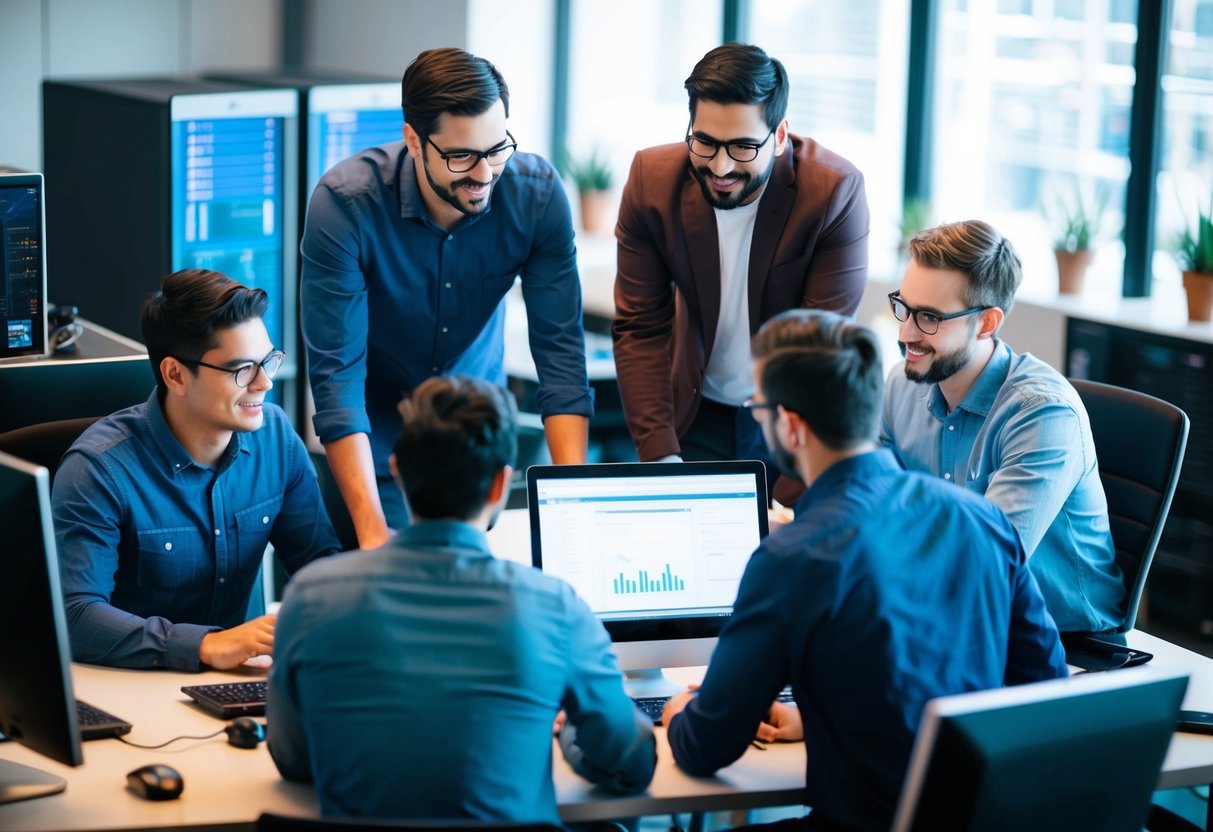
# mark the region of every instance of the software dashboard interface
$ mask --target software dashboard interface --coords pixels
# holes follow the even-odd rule
[[[0,295],[0,322],[3,326],[3,340],[0,344],[0,358],[39,355],[46,353],[46,312],[45,251],[43,241],[44,213],[41,175],[0,176],[0,274],[3,280]]]
[[[322,175],[339,162],[368,147],[402,140],[403,116],[400,104],[400,83],[383,83],[315,86],[309,91],[308,116],[309,124],[307,196],[311,194]]]
[[[644,474],[613,476],[568,476],[570,469],[592,470],[594,466],[551,467],[552,476],[534,475],[530,486],[533,557],[543,572],[568,581],[602,621],[721,616],[730,614],[744,568],[765,532],[766,495],[760,463],[735,463],[752,469],[698,473]],[[695,464],[660,465],[664,469],[686,471]],[[635,470],[659,466],[631,466]]]

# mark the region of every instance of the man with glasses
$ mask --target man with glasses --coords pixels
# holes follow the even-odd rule
[[[983,221],[966,221],[922,231],[910,241],[910,260],[900,289],[889,296],[893,314],[900,323],[899,340],[906,362],[888,376],[881,438],[896,451],[908,468],[927,472],[985,496],[1003,509],[1017,530],[1052,615],[1063,632],[1097,632],[1115,629],[1120,623],[1124,588],[1111,540],[1108,515],[1087,414],[1077,393],[1057,370],[1029,354],[1018,354],[997,337],[1022,278],[1022,267],[1008,240]]]
[[[619,220],[614,333],[618,379],[627,420],[640,460],[766,458],[766,450],[755,424],[738,406],[754,391],[749,372],[749,338],[764,321],[789,308],[817,307],[852,315],[860,301],[867,275],[868,211],[861,173],[852,165],[812,140],[791,134],[785,115],[790,87],[785,67],[756,46],[733,43],[708,51],[684,83],[689,96],[690,121],[685,142],[646,149],[636,155],[624,190]]]
[[[285,355],[271,343],[262,318],[269,302],[264,290],[248,288],[217,272],[195,269],[171,273],[143,306],[140,322],[157,387],[146,402],[104,417],[84,432],[65,455],[53,481],[52,504],[73,659],[112,666],[182,670],[227,669],[272,651],[275,619],[252,594],[269,543],[289,573],[340,548],[322,501],[307,450],[279,407],[265,400]]]
[[[781,830],[889,830],[924,704],[934,697],[1066,676],[1062,648],[1013,527],[992,504],[921,473],[905,471],[877,442],[883,377],[878,340],[873,332],[831,313],[792,309],[765,324],[753,341],[755,397],[749,406],[783,471],[807,484],[792,522],[772,532],[748,561],[734,605],[697,695],[678,695],[667,702],[664,721],[673,758],[689,775],[706,776],[735,761],[753,740],[803,739],[807,758],[805,800],[814,809],[807,817],[778,823]],[[798,708],[771,702],[790,683]]]
[[[311,198],[302,241],[302,319],[315,408],[314,424],[353,523],[343,543],[374,549],[407,524],[407,510],[387,467],[392,444],[400,429],[397,402],[429,376],[458,373],[500,384],[506,380],[503,367],[505,296],[519,276],[526,306],[531,348],[539,378],[538,402],[553,462],[584,462],[592,397],[586,374],[580,288],[570,211],[559,175],[543,158],[520,151],[506,126],[510,93],[499,71],[489,62],[456,48],[423,51],[402,75],[403,141],[364,150],[326,173]]]

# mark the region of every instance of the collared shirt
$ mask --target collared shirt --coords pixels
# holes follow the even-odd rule
[[[195,463],[170,430],[155,391],[146,402],[109,415],[86,430],[66,454],[54,479],[52,505],[72,653],[75,660],[124,667],[162,667],[179,670],[199,670],[199,646],[206,633],[243,623],[267,543],[272,543],[289,574],[317,557],[337,552],[339,545],[323,505],[307,450],[278,406],[265,403],[262,428],[250,433],[235,433],[222,459],[213,468]]]
[[[790,683],[805,726],[806,797],[815,814],[846,829],[888,830],[923,707],[933,697],[1066,676],[1060,639],[1030,572],[1014,529],[994,505],[926,476],[901,470],[891,453],[883,449],[842,460],[825,470],[798,501],[794,521],[772,533],[752,556],[741,581],[732,617],[721,633],[699,695],[667,727],[674,760],[691,775],[705,775],[733,762],[744,752],[780,687]]]
[[[649,784],[656,761],[651,725],[626,696],[605,629],[568,585],[528,567],[492,558],[484,533],[459,521],[429,521],[413,524],[380,549],[342,555],[307,567],[292,580],[280,611],[268,701],[269,749],[281,773],[288,779],[314,782],[324,815],[558,822],[552,776],[552,724],[561,707],[568,713],[561,746],[578,773],[615,791],[637,791]]]
[[[494,187],[489,208],[445,230],[430,217],[417,186],[415,166],[403,141],[368,149],[338,164],[323,177],[310,201],[302,243],[302,317],[315,410],[314,427],[323,444],[356,432],[369,433],[377,475],[388,476],[387,460],[400,429],[399,400],[429,376],[460,373],[503,384],[504,297],[519,276],[527,312],[531,347],[539,377],[538,404],[542,414],[592,415],[592,397],[586,373],[580,288],[570,211],[561,180],[549,163],[530,153],[514,153]]]
[[[938,384],[920,384],[907,379],[900,364],[888,375],[881,439],[893,448],[908,469],[927,472],[981,494],[1002,508],[1017,530],[1052,615],[1063,632],[1095,632],[1115,629],[1122,621],[1123,579],[1115,561],[1106,501],[1099,475],[1094,443],[1086,411],[1077,393],[1055,369],[1029,354],[1015,354],[1007,344],[998,342],[991,358],[961,402],[951,413]]]

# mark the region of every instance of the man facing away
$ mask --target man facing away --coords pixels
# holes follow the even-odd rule
[[[813,306],[852,315],[860,302],[867,276],[868,211],[862,176],[852,164],[812,140],[791,134],[785,116],[790,85],[783,65],[756,46],[732,43],[708,51],[685,81],[691,120],[685,142],[647,149],[636,154],[623,194],[618,226],[618,270],[615,288],[616,316],[613,329],[618,380],[628,424],[641,461],[767,458],[758,426],[738,407],[753,393],[749,362],[750,337],[764,321],[787,309]]]
[[[311,198],[302,240],[302,319],[316,411],[314,425],[350,515],[359,547],[374,548],[408,522],[404,506],[386,463],[399,428],[398,401],[432,375],[460,373],[503,384],[505,296],[519,276],[527,312],[531,348],[539,378],[538,401],[553,462],[584,462],[593,397],[586,376],[580,288],[570,211],[560,177],[542,157],[521,152],[506,126],[510,92],[501,74],[488,60],[449,47],[422,52],[402,75],[403,141],[365,150],[333,167],[322,179]]]
[[[994,504],[925,475],[902,470],[889,450],[877,448],[882,378],[879,347],[874,333],[831,313],[795,309],[768,321],[753,340],[755,396],[749,406],[783,472],[806,483],[792,522],[774,531],[753,554],[742,579],[731,619],[723,629],[698,696],[679,694],[666,704],[665,721],[674,758],[690,775],[707,775],[741,757],[753,737],[805,740],[807,818],[787,825],[811,830],[888,830],[923,708],[934,697],[1065,676],[1066,670],[1058,633],[1032,576],[1015,530]],[[779,690],[790,682],[798,708],[771,704]]]
[[[626,696],[605,629],[568,585],[530,568],[492,557],[485,534],[505,504],[516,448],[516,410],[512,397],[500,388],[466,377],[427,379],[401,404],[404,426],[391,458],[413,521],[388,544],[373,551],[345,554],[301,572],[292,582],[279,614],[279,642],[270,676],[268,747],[282,775],[290,780],[313,781],[325,815],[558,822],[552,778],[552,725],[561,708],[568,715],[559,737],[566,757],[579,774],[614,791],[638,791],[649,784],[656,761],[651,725]]]
[[[911,470],[925,471],[987,498],[1002,508],[1017,531],[1051,613],[1062,633],[1115,630],[1122,622],[1123,580],[1115,559],[1106,504],[1087,413],[1076,391],[1056,370],[1030,354],[1018,354],[997,336],[1022,278],[1022,267],[1008,240],[985,222],[969,220],[922,231],[910,241],[910,258],[900,289],[889,296],[894,316],[901,322],[899,336],[906,362],[888,376],[881,437]]]
[[[73,659],[112,666],[196,670],[203,666],[226,670],[273,649],[274,616],[245,619],[267,544],[272,544],[288,573],[339,549],[305,447],[278,406],[264,401],[285,355],[272,345],[262,318],[269,302],[265,291],[246,287],[217,272],[194,269],[169,274],[141,309],[141,326],[157,387],[146,402],[103,418],[83,433],[64,457],[53,484],[52,505]]]

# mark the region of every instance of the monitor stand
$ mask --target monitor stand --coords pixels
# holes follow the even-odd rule
[[[47,796],[63,792],[66,788],[66,781],[60,777],[32,767],[6,760],[0,760],[0,804]]]
[[[645,668],[625,671],[625,690],[630,697],[635,698],[669,697],[686,690],[686,686],[675,683],[665,676],[662,668]]]

